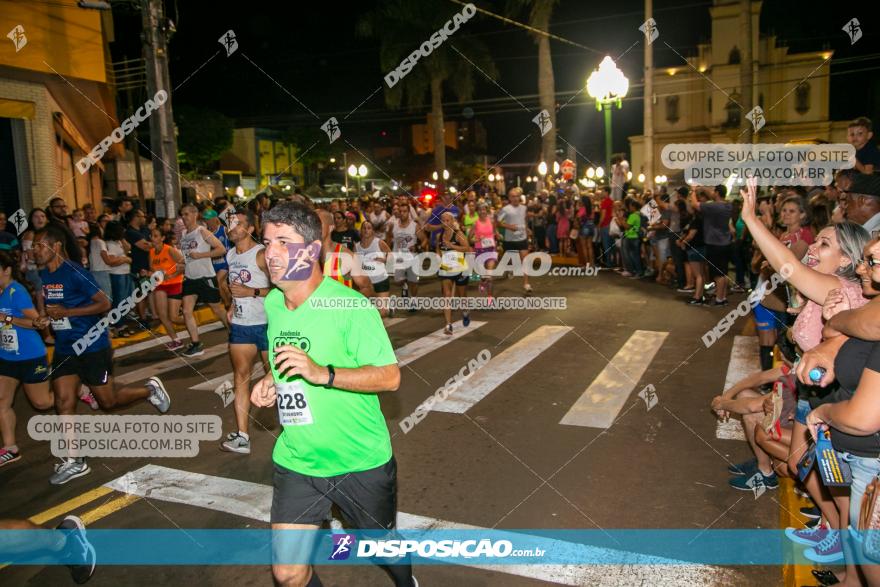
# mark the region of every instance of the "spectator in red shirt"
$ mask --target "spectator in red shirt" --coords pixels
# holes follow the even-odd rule
[[[605,268],[611,268],[615,266],[613,261],[614,247],[614,242],[610,235],[610,226],[613,215],[613,202],[609,190],[605,186],[596,189],[601,198],[599,205],[600,214],[599,221],[599,232],[602,249],[600,260]]]

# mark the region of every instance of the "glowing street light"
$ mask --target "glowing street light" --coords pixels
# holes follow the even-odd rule
[[[629,82],[620,69],[616,65],[610,56],[606,56],[600,64],[598,69],[593,71],[587,81],[587,90],[589,95],[596,100],[597,110],[604,111],[605,127],[606,164],[610,165],[612,146],[611,123],[611,111],[612,105],[616,105],[619,110],[622,105],[622,100],[627,94]]]
[[[589,167],[586,172],[586,176],[591,179],[595,177],[596,171],[593,167]]]
[[[495,175],[493,173],[489,173],[488,177],[488,181],[491,183],[494,183],[496,178],[495,179]],[[436,173],[435,174],[436,176]]]
[[[596,176],[598,179],[602,179],[600,178],[604,177],[604,170],[601,166],[596,169]]]
[[[627,181],[631,181],[633,175],[631,171],[628,171],[627,174]]]
[[[548,167],[546,162],[543,161],[539,163],[538,167],[538,171],[539,175],[543,176],[547,176]]]
[[[645,173],[640,173],[637,177],[637,181],[642,184],[644,183],[646,178],[644,174]]]
[[[358,191],[359,195],[361,191],[361,180],[367,176],[368,170],[366,166],[362,163],[358,168],[353,164],[347,168],[348,175],[352,177],[357,179]]]
[[[442,173],[442,175],[444,180],[448,180],[450,175],[448,171],[449,170],[444,169]]]
[[[554,175],[558,175],[560,171],[560,166],[558,162],[554,161],[553,166],[553,171]]]

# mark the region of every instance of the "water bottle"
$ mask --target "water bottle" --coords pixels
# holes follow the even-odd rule
[[[815,367],[809,371],[808,375],[810,380],[815,384],[817,384],[821,381],[827,371],[821,367]]]

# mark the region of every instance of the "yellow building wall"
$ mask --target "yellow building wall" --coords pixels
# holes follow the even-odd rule
[[[0,65],[77,78],[106,83],[104,48],[100,11],[78,8],[74,0],[57,0],[53,2],[27,2],[0,0],[0,31],[4,36],[19,24],[23,27],[27,43],[17,52],[12,41],[4,37],[0,46]]]

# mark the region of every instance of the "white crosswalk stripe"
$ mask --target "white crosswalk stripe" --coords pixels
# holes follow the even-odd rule
[[[612,424],[638,382],[642,377],[669,333],[640,330],[636,330],[560,421],[560,424],[607,429]]]
[[[528,363],[550,347],[573,328],[567,326],[545,325],[538,328],[515,343],[484,365],[442,401],[435,403],[429,410],[451,413],[464,413],[524,367]]]
[[[619,560],[625,556],[628,564],[542,565],[462,565],[474,568],[530,578],[563,585],[603,585],[611,587],[648,584],[673,586],[742,584],[743,578],[736,571],[707,565],[691,564],[678,560],[555,540],[550,544],[555,552],[570,552],[572,557],[588,560]],[[190,472],[154,465],[147,465],[105,484],[112,489],[154,499],[208,509],[268,523],[270,514],[273,487],[268,485]],[[427,530],[442,529],[465,530],[488,530],[481,527],[418,515],[399,512],[397,520],[400,530]]]
[[[114,358],[119,358],[140,352],[170,342],[170,337],[166,335],[153,338],[114,350],[113,354]],[[225,328],[221,322],[213,322],[199,326],[198,331],[201,334]],[[184,330],[177,333],[178,339],[182,341],[188,339],[190,334]]]
[[[724,390],[728,389],[749,374],[760,369],[759,347],[757,338],[753,336],[735,336],[731,351],[731,356],[724,385]],[[718,421],[716,429],[716,438],[721,439],[738,440],[745,441],[746,439],[741,420],[732,416],[727,422]]]
[[[451,342],[460,338],[465,335],[478,329],[487,323],[483,321],[472,321],[468,327],[464,327],[460,321],[453,324],[453,335],[445,335],[443,329],[438,330],[428,335],[414,341],[394,351],[398,360],[399,367],[402,367],[417,360],[431,352],[440,348]]]
[[[192,386],[188,389],[194,390],[207,391],[214,391],[220,385],[226,381],[232,382],[234,376],[232,371],[199,383]],[[253,368],[250,380],[252,381],[265,375],[264,369],[261,363],[257,363]],[[387,329],[406,320],[405,316],[395,318],[384,318],[383,323]]]
[[[181,355],[131,371],[125,373],[114,377],[114,381],[119,385],[125,385],[138,382],[145,381],[147,378],[177,369],[188,367],[193,367],[197,364],[210,359],[226,354],[228,351],[228,343],[224,342],[210,347],[205,348],[204,354],[196,357],[185,357]]]

